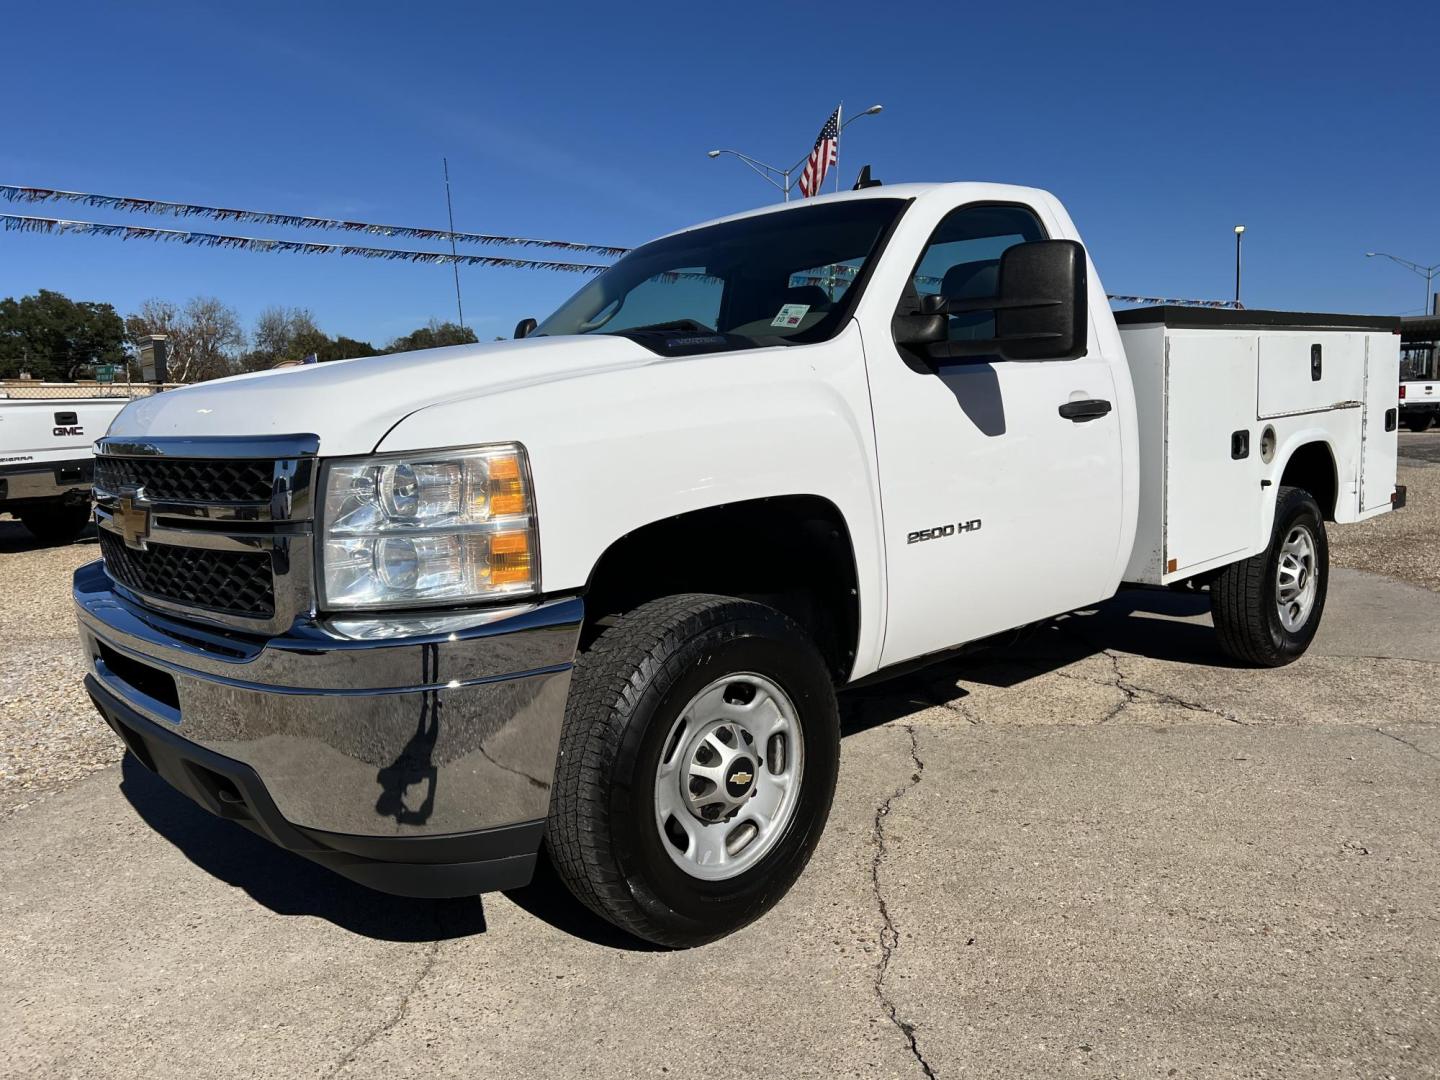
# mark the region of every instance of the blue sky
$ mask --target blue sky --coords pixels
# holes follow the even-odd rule
[[[990,179],[1046,186],[1068,203],[1109,291],[1224,298],[1233,290],[1233,225],[1247,224],[1244,298],[1250,306],[1387,313],[1418,313],[1424,282],[1366,250],[1440,263],[1440,81],[1434,61],[1440,3],[1179,5],[1027,4],[438,4],[115,4],[78,1],[65,5],[7,5],[0,93],[8,104],[0,141],[0,182],[440,227],[446,222],[440,158],[449,155],[458,229],[630,245],[683,225],[768,202],[775,193],[733,159],[708,160],[706,149],[731,146],[782,165],[803,156],[837,100],[853,111],[883,102],[884,114],[859,120],[846,133],[840,166],[846,184],[863,162],[885,181]],[[257,254],[99,238],[0,234],[0,297],[48,288],[133,311],[143,299],[218,295],[248,321],[272,303],[309,307],[327,331],[383,342],[434,317],[454,317],[451,268],[300,255]],[[565,274],[462,268],[466,318],[483,338],[509,333],[519,316],[544,316],[583,282]],[[0,205],[0,211],[176,227],[174,221],[61,204]],[[190,228],[295,237],[269,226],[195,223]]]

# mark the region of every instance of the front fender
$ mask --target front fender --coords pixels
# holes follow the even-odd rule
[[[675,358],[635,368],[600,372],[428,407],[408,416],[389,432],[377,449],[389,452],[512,440],[525,444],[534,478],[539,526],[542,588],[548,594],[582,591],[601,555],[620,538],[641,527],[686,512],[747,500],[789,495],[816,495],[831,501],[844,517],[854,545],[860,595],[861,622],[855,669],[859,674],[877,665],[885,605],[878,477],[860,334],[854,324],[828,342]]]

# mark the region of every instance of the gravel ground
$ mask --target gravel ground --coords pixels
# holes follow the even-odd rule
[[[1440,592],[1440,430],[1418,434],[1400,431],[1400,463],[1396,482],[1408,486],[1406,509],[1356,526],[1331,527],[1330,533],[1332,563],[1381,574]]]
[[[69,546],[39,547],[19,523],[0,515],[0,588],[6,598],[7,621],[0,625],[0,654],[6,658],[0,670],[0,820],[123,756],[119,742],[95,714],[84,692],[68,589],[73,569],[99,556],[93,534]],[[1440,592],[1440,466],[1421,458],[1440,455],[1440,431],[1418,435],[1402,432],[1399,482],[1408,485],[1409,504],[1405,511],[1356,526],[1334,527],[1331,532],[1332,561],[1337,565],[1372,571]]]
[[[120,760],[122,753],[118,740],[96,715],[83,690],[69,590],[72,570],[98,557],[98,545],[93,533],[70,545],[47,547],[36,544],[22,524],[0,515],[0,594],[4,596],[6,616],[0,631],[0,769],[0,820],[94,771]]]

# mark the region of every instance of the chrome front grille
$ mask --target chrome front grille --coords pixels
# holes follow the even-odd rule
[[[144,549],[130,549],[121,537],[105,529],[100,534],[102,556],[108,571],[117,582],[136,591],[200,609],[228,612],[253,618],[272,618],[275,612],[274,576],[269,556],[263,551],[238,552],[185,547],[149,542]]]
[[[95,496],[106,572],[119,589],[144,606],[214,624],[261,633],[280,633],[314,612],[312,485],[316,482],[318,439],[310,435],[267,438],[153,439],[104,438],[97,444]]]
[[[275,461],[250,459],[224,460],[158,459],[103,457],[96,461],[96,484],[103,489],[112,492],[141,488],[150,499],[157,501],[195,503],[267,503],[271,499]]]

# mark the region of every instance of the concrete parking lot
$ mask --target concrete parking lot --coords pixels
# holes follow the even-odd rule
[[[1400,515],[1332,532],[1334,570],[1325,625],[1310,655],[1287,669],[1257,672],[1228,665],[1215,647],[1203,598],[1141,591],[1043,625],[1016,643],[846,697],[842,779],[826,837],[796,889],[761,922],[713,946],[675,953],[643,949],[578,908],[549,877],[513,894],[444,902],[405,901],[367,892],[208,816],[127,759],[79,693],[66,600],[69,568],[94,556],[94,543],[35,550],[16,525],[0,522],[0,577],[9,611],[0,688],[0,1076],[960,1077],[1420,1077],[1440,1075],[1440,644],[1440,432],[1402,436],[1402,477],[1413,505]]]

